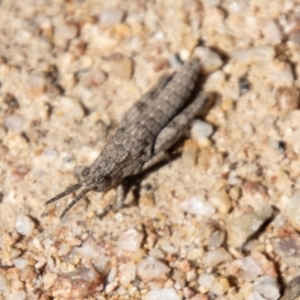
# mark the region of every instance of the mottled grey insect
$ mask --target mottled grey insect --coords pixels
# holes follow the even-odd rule
[[[168,151],[180,137],[189,123],[205,105],[209,98],[207,94],[200,92],[195,95],[195,90],[199,75],[199,61],[196,57],[185,63],[179,71],[173,74],[164,74],[159,78],[158,83],[145,94],[127,111],[114,135],[110,139],[97,159],[89,166],[77,167],[79,178],[79,183],[71,186],[55,197],[47,201],[47,205],[81,188],[83,189],[66,208],[61,215],[61,219],[87,192],[92,191],[104,192],[116,187],[118,188],[117,199],[114,208],[119,209],[122,205],[124,198],[124,188],[122,184],[124,178],[135,175],[161,161],[166,157]]]

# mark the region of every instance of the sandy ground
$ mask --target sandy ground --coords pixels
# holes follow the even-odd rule
[[[289,281],[300,274],[300,183],[300,112],[299,108],[300,38],[300,5],[298,1],[236,0],[182,0],[146,1],[138,0],[116,1],[93,0],[63,1],[29,0],[19,1],[1,0],[0,6],[0,299],[37,299],[190,299],[194,300],[215,299],[279,299]],[[138,193],[129,193],[124,209],[101,216],[115,196],[115,191],[104,194],[91,192],[60,221],[59,215],[75,195],[70,195],[46,208],[44,202],[76,182],[73,173],[74,166],[89,164],[96,158],[128,108],[166,71],[176,70],[181,63],[194,56],[201,57],[202,84],[198,88],[214,94],[216,101],[203,122],[194,121],[190,135],[181,144],[181,155],[140,178]]]

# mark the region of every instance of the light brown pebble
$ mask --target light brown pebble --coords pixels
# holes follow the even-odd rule
[[[32,220],[32,219],[25,215],[19,215],[16,221],[16,228],[19,233],[26,236],[30,236],[31,235],[33,230],[35,226],[33,221]]]
[[[129,230],[122,232],[117,241],[117,247],[122,250],[126,251],[133,252],[137,251],[140,247],[140,245],[145,235],[135,229],[129,229]]]
[[[197,142],[190,140],[185,140],[183,148],[181,158],[183,166],[189,168],[193,167],[196,163],[196,159],[199,148]]]
[[[110,9],[104,9],[101,13],[99,19],[100,23],[104,25],[112,25],[117,24],[123,21],[125,17],[126,12],[122,10],[117,8],[112,8]]]
[[[119,266],[119,270],[118,277],[121,284],[128,285],[130,282],[135,280],[136,276],[136,265],[132,262],[127,262],[129,263],[122,264]]]
[[[204,47],[199,47],[195,48],[195,55],[199,57],[201,60],[201,67],[203,72],[207,73],[211,73],[214,71],[215,71],[220,68],[223,64],[223,62],[219,55],[215,52],[208,48]]]
[[[203,264],[208,267],[214,267],[220,264],[225,262],[229,262],[232,260],[232,256],[222,247],[219,247],[204,254],[202,258]]]
[[[212,195],[209,200],[215,207],[220,213],[224,213],[225,214],[229,212],[232,206],[230,199],[225,189],[222,190],[217,192]]]
[[[285,210],[285,214],[288,220],[296,230],[300,231],[300,213],[299,215],[300,207],[300,194],[298,193],[291,197],[288,202]]]
[[[190,299],[191,300],[208,300],[209,298],[208,294],[196,294],[195,296]]]
[[[55,34],[56,38],[61,39],[70,39],[74,38],[77,34],[78,32],[78,28],[76,24],[68,22],[58,24],[55,28]]]
[[[146,258],[141,261],[137,266],[137,274],[141,280],[145,281],[143,282],[148,282],[152,280],[157,280],[166,279],[166,276],[170,269],[167,265],[160,261],[156,259],[152,258]]]
[[[233,186],[229,191],[229,195],[232,200],[237,201],[241,196],[241,188],[238,186]]]
[[[154,61],[154,65],[153,68],[155,72],[157,72],[161,71],[170,67],[170,63],[168,59],[164,58],[158,58]]]
[[[219,296],[220,296],[224,295],[227,291],[229,289],[230,285],[227,279],[228,278],[220,277],[215,279],[210,289],[210,292]]]
[[[109,73],[110,77],[115,78],[117,78],[123,80],[128,80],[132,78],[134,67],[133,61],[129,58],[126,57],[121,54],[115,53],[117,54],[114,54],[110,57],[111,61],[111,69]]]
[[[266,206],[261,209],[257,211],[241,215],[237,217],[233,218],[227,222],[228,244],[232,247],[241,247],[254,233],[258,231],[263,224],[272,216],[273,210],[271,206]]]
[[[284,86],[277,88],[275,95],[275,99],[279,110],[284,111],[291,111],[299,109],[299,91],[297,88],[293,87],[282,87]]]
[[[78,120],[82,119],[85,113],[80,103],[77,99],[66,97],[59,97],[57,100],[57,105],[54,109],[54,113],[57,117],[61,117],[68,121],[73,120]]]
[[[131,29],[127,24],[121,23],[113,26],[112,31],[112,35],[115,39],[119,41],[122,40],[129,38],[131,35]]]

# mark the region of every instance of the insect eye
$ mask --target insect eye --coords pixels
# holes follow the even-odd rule
[[[87,168],[83,170],[82,174],[84,177],[88,176],[90,172],[89,168]]]

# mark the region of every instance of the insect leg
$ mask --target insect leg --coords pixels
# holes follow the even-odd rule
[[[150,168],[155,165],[164,160],[167,160],[170,156],[170,154],[168,152],[162,151],[153,156],[148,162],[147,161],[144,165],[142,169],[142,171],[146,170],[146,169]]]
[[[119,184],[117,187],[117,194],[116,201],[112,208],[115,212],[121,209],[122,208],[125,197],[125,189],[123,184]]]
[[[166,151],[175,144],[182,135],[184,131],[189,124],[195,117],[203,107],[205,107],[210,97],[207,93],[199,92],[196,97],[194,101],[190,104],[179,114],[168,123],[162,130],[157,137],[154,147],[154,154],[157,155],[158,153]]]

